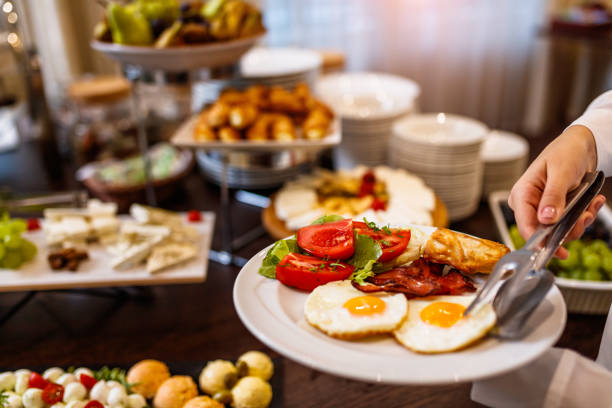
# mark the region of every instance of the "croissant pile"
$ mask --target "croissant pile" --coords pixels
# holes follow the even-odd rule
[[[199,116],[194,131],[194,140],[199,141],[221,141],[229,143],[244,140],[256,142],[273,141],[292,141],[297,139],[318,140],[326,136],[331,125],[334,115],[330,108],[320,101],[313,97],[307,85],[299,83],[291,92],[281,87],[268,87],[261,85],[252,86],[243,91],[231,89],[223,91],[216,102],[205,109]]]

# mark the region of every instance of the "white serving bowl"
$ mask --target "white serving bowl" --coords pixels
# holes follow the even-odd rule
[[[318,70],[322,64],[322,58],[320,54],[312,50],[299,48],[279,48],[255,47],[247,52],[240,60],[240,73],[242,78],[262,78],[292,76],[305,73],[309,71]]]

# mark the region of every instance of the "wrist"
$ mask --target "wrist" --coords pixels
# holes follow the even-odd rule
[[[581,150],[585,159],[586,167],[586,171],[594,171],[597,167],[598,161],[597,152],[597,148],[594,135],[588,127],[581,125],[572,125],[566,129],[563,133],[567,137],[571,138],[573,142],[577,144]]]

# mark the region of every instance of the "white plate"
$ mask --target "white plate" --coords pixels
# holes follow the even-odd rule
[[[322,64],[322,58],[319,53],[308,49],[296,48],[274,48],[256,47],[245,54],[240,61],[240,72],[242,77],[247,78],[262,78],[282,76],[296,76],[305,72],[319,69]]]
[[[342,341],[327,336],[310,326],[304,319],[303,308],[307,294],[287,287],[274,280],[268,279],[257,273],[268,247],[253,257],[242,269],[235,282],[233,294],[234,304],[240,318],[250,332],[269,347],[297,362],[314,369],[340,376],[369,382],[418,385],[466,382],[502,374],[520,367],[534,360],[555,343],[562,333],[566,320],[566,310],[564,301],[558,289],[553,287],[528,324],[532,331],[519,341],[503,341],[490,337],[462,351],[435,355],[425,355],[414,353],[403,347],[390,337],[382,336],[356,341]],[[434,228],[418,227],[424,230]]]
[[[482,123],[473,119],[457,115],[441,113],[430,113],[428,114],[415,114],[399,120],[393,124],[393,131],[398,139],[424,145],[441,146],[455,146],[459,147],[469,145],[477,145],[483,142],[488,132],[488,128]]]
[[[185,263],[153,275],[149,274],[143,265],[123,270],[113,270],[110,265],[108,252],[99,244],[89,244],[88,249],[89,259],[80,264],[78,271],[72,272],[64,270],[60,271],[54,271],[48,266],[47,256],[49,252],[45,243],[45,235],[43,231],[26,232],[22,235],[38,246],[38,253],[32,261],[25,264],[18,270],[10,270],[0,269],[2,280],[0,287],[0,292],[102,287],[133,286],[158,285],[203,282],[206,278],[209,252],[214,228],[215,214],[211,212],[202,212],[202,222],[187,224],[197,229],[200,235],[197,257]],[[123,219],[130,218],[126,216],[119,216]]]
[[[525,158],[529,155],[529,145],[526,140],[522,137],[513,133],[497,130],[489,133],[484,142],[482,152],[482,157],[485,162],[501,162],[513,160],[518,160]]]
[[[402,77],[386,74],[367,72],[359,72],[355,73],[341,73],[326,75],[318,81],[315,88],[317,94],[329,105],[344,118],[359,119],[378,119],[399,117],[413,110],[420,92],[420,87],[413,81]]]
[[[329,132],[327,136],[319,140],[298,139],[291,141],[276,141],[254,142],[247,140],[241,140],[233,143],[229,143],[220,141],[196,141],[193,136],[195,126],[199,117],[195,115],[186,121],[175,133],[171,140],[173,144],[180,146],[199,148],[207,150],[226,151],[255,151],[266,152],[291,149],[310,150],[317,151],[338,145],[342,139],[340,128],[340,122],[337,118],[333,121]]]
[[[194,45],[164,48],[155,48],[151,46],[132,46],[96,41],[91,42],[92,48],[105,54],[111,58],[121,63],[174,72],[179,71],[188,71],[197,69],[231,65],[239,60],[241,56],[249,50],[265,33],[257,35],[223,42],[217,42],[200,45]]]

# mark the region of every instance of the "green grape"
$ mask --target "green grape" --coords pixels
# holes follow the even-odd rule
[[[37,248],[33,243],[26,239],[22,239],[22,241],[21,254],[24,261],[25,262],[32,260],[35,256],[37,252]]]
[[[583,252],[582,263],[585,268],[591,270],[595,270],[595,271],[599,269],[601,265],[601,258],[599,254],[590,251],[585,253],[583,250]]]
[[[601,266],[606,273],[610,276],[611,276],[612,272],[612,255],[608,254],[602,256],[602,259]]]
[[[565,260],[561,259],[559,259],[558,263],[560,267],[564,269],[569,270],[576,268],[581,265],[580,264],[580,250],[568,249],[568,256]]]
[[[575,250],[579,251],[583,249],[584,247],[584,243],[580,240],[576,240],[569,242],[567,245],[567,249],[571,251],[571,250]]]
[[[17,269],[22,263],[22,257],[19,251],[9,250],[7,251],[6,251],[5,255],[2,261],[2,265],[4,268],[11,269]]]
[[[602,240],[597,239],[593,241],[589,244],[589,248],[594,251],[600,254],[600,255],[604,255],[610,251],[607,244]]]
[[[14,219],[9,222],[9,227],[12,232],[18,235],[19,235],[27,230],[27,224],[24,220],[20,219]]]
[[[568,279],[572,278],[571,277],[569,272],[565,270],[560,270],[562,271],[558,272],[557,276],[563,278]]]
[[[523,247],[525,245],[525,241],[521,235],[516,225],[512,225],[509,230],[509,234],[515,249],[519,249]]]
[[[583,270],[579,268],[575,268],[568,271],[570,279],[580,280],[583,279]]]
[[[2,260],[4,258],[6,250],[5,247],[1,242],[0,245],[0,260]]]
[[[9,249],[18,249],[21,247],[22,243],[22,238],[18,235],[13,234],[9,234],[4,237],[4,245]]]
[[[587,269],[585,273],[584,274],[584,278],[585,280],[594,281],[599,281],[603,280],[603,276],[601,272],[597,269]]]

